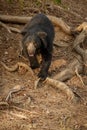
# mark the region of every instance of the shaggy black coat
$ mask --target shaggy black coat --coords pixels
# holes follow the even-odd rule
[[[41,79],[45,79],[46,78],[48,74],[48,70],[51,63],[52,57],[53,44],[54,36],[54,29],[53,25],[46,15],[42,14],[37,14],[37,15],[33,17],[29,23],[27,24],[26,25],[22,31],[21,32],[22,36],[23,35],[22,45],[23,49],[23,51],[27,56],[30,62],[30,65],[32,69],[39,67],[38,61],[36,57],[37,54],[40,53],[42,57],[42,62],[40,71],[38,75],[38,77],[43,78]],[[28,41],[28,43],[30,42],[33,41],[37,44],[35,53],[34,57],[30,57],[27,52],[26,44]]]

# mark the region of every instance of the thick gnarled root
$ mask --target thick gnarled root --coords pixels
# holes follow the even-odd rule
[[[2,62],[1,63],[6,70],[10,72],[14,72],[18,70],[21,74],[22,74],[28,71],[33,75],[34,74],[31,68],[26,64],[22,62],[18,62],[14,65],[12,67],[8,67],[7,65]]]

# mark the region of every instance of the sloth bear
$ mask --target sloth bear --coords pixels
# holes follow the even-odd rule
[[[30,67],[33,69],[40,67],[37,59],[37,55],[40,54],[41,54],[42,60],[40,72],[39,71],[38,77],[39,77],[44,80],[44,78],[45,80],[48,74],[48,70],[51,63],[52,57],[53,44],[54,36],[54,29],[53,25],[49,19],[48,18],[48,17],[43,14],[38,14],[34,16],[30,21],[30,22],[27,23],[24,28],[21,32],[21,33],[23,36],[22,45],[23,53],[26,55],[30,62]]]

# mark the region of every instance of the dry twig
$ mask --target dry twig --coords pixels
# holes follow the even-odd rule
[[[39,115],[40,113],[35,112],[37,111],[30,111],[26,109],[21,108],[16,106],[11,106],[12,109],[16,109],[16,110],[24,112],[30,115],[30,116],[35,115]]]
[[[7,103],[11,97],[13,93],[16,93],[22,90],[24,90],[25,87],[24,87],[20,85],[16,85],[15,87],[11,89],[6,98]]]
[[[21,119],[27,119],[27,116],[23,115],[24,114],[19,114],[11,112],[10,111],[10,115]]]
[[[79,75],[78,70],[76,67],[75,72],[77,76],[80,80],[82,84],[83,88],[85,85],[83,81],[81,76]]]

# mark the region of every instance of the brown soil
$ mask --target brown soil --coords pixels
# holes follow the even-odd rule
[[[20,71],[12,72],[8,72],[0,63],[0,130],[36,130],[87,130],[87,76],[81,75],[82,79],[85,84],[84,88],[81,82],[77,76],[75,76],[71,79],[66,82],[69,87],[74,90],[79,94],[82,99],[82,100],[77,102],[73,102],[67,99],[66,95],[61,91],[57,89],[50,87],[52,86],[43,85],[36,89],[35,88],[35,81],[37,77],[38,70],[36,70],[34,75],[32,75],[30,71],[24,72],[26,73],[21,73]],[[0,14],[4,14],[24,16],[32,16],[40,12],[44,12],[45,14],[49,14],[55,16],[60,17],[69,25],[73,27],[78,25],[83,22],[87,20],[87,0],[74,0],[76,1],[70,0],[62,0],[62,4],[60,6],[64,9],[57,8],[53,6],[54,4],[48,0],[46,4],[49,5],[50,2],[51,6],[52,7],[46,6],[44,6],[41,1],[36,2],[36,0],[32,1],[32,0],[30,2],[27,0],[20,3],[15,0],[11,3],[1,0],[0,5]],[[0,27],[0,60],[7,64],[6,65],[10,66],[17,63],[18,62],[23,62],[29,65],[28,61],[23,59],[24,58],[19,58],[20,47],[20,43],[22,38],[20,34],[14,33],[8,33],[6,29],[2,27]],[[72,38],[63,33],[60,29],[55,27],[56,36],[55,37],[55,42],[58,42],[62,40],[68,41],[69,46],[61,47],[54,47],[52,64],[49,71],[49,76],[51,77],[66,68],[69,63],[73,60],[74,56],[73,57],[73,52],[71,52],[71,48],[73,40]],[[9,101],[9,105],[5,104],[4,102],[10,90],[16,86],[17,85],[19,85],[24,86],[24,90],[18,91],[20,92],[13,93]],[[19,25],[13,24],[15,25],[8,24],[17,28],[22,29],[23,25]],[[74,14],[73,15],[69,12],[74,12]]]

